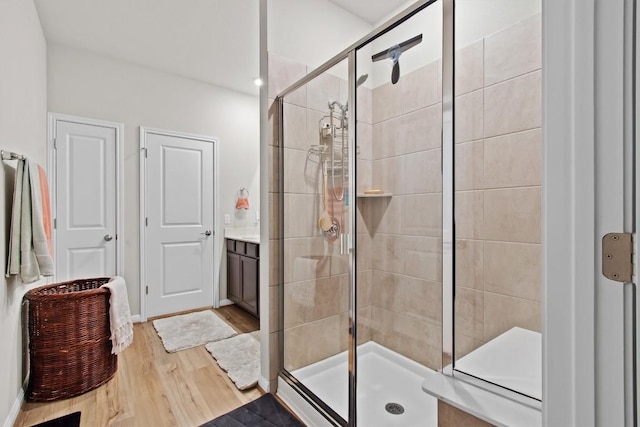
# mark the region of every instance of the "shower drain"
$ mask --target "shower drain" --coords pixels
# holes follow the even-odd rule
[[[385,406],[385,410],[389,413],[394,415],[398,415],[403,414],[405,410],[403,406],[397,403],[387,403]]]

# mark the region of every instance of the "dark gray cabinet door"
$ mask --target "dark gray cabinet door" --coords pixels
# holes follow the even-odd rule
[[[241,259],[240,255],[228,252],[227,255],[227,284],[228,282],[227,296],[232,302],[238,303],[242,301],[242,282]]]
[[[246,308],[249,311],[257,317],[258,317],[259,307],[259,292],[258,288],[259,278],[259,262],[256,258],[241,257],[242,281],[242,298]]]
[[[227,298],[232,301],[240,307],[256,317],[259,317],[259,245],[235,240],[231,239],[227,239]]]

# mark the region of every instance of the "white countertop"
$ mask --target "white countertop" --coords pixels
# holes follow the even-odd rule
[[[226,239],[230,239],[247,242],[251,243],[260,244],[260,229],[257,227],[230,228],[225,228],[224,236]]]

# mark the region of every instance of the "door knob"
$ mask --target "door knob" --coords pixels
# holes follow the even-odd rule
[[[109,234],[107,234],[104,236],[104,240],[107,241],[111,241],[113,238],[113,236]]]
[[[207,230],[203,233],[199,233],[206,236],[210,236],[212,233],[212,231],[211,230]]]

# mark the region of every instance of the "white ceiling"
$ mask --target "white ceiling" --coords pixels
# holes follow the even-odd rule
[[[54,0],[35,0],[44,34],[48,41],[91,51],[98,54],[131,62],[190,78],[254,95],[259,93],[252,79],[259,75],[259,15],[258,0]]]
[[[35,0],[44,33],[48,41],[90,51],[97,54],[123,60],[257,96],[258,90],[252,81],[259,73],[259,0]],[[386,17],[407,0],[329,0],[340,7],[373,24]]]

